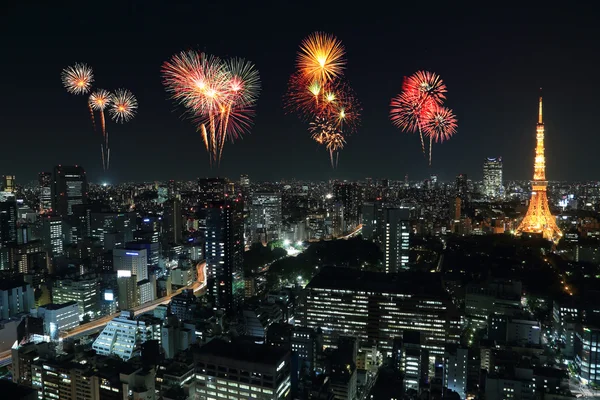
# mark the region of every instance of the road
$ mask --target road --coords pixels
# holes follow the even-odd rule
[[[60,340],[63,340],[67,338],[74,338],[95,333],[101,330],[110,321],[121,314],[118,312],[86,323],[68,331],[62,331],[60,334]],[[204,293],[206,289],[206,283],[194,282],[192,285],[181,288],[173,292],[171,295],[163,297],[152,302],[146,303],[133,309],[134,315],[142,314],[154,310],[158,305],[167,304],[170,302],[173,297],[179,294],[184,290],[193,289],[194,293],[200,292]],[[0,366],[10,365],[11,361],[11,350],[0,352]]]
[[[361,224],[359,224],[353,231],[348,234],[344,236],[339,237],[338,239],[348,239],[353,237],[361,233],[362,231],[363,225]]]

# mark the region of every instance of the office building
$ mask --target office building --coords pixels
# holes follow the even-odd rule
[[[272,193],[259,192],[251,194],[250,219],[250,226],[251,242],[267,242],[279,239],[282,225],[282,199],[280,193]]]
[[[70,330],[78,326],[80,321],[78,304],[72,301],[62,304],[51,303],[37,308],[37,316],[43,318],[44,322],[44,333],[49,336],[51,340],[58,340],[61,332]]]
[[[462,201],[467,201],[468,199],[469,190],[468,185],[468,175],[463,173],[456,176],[455,187],[456,195],[460,197],[464,200]]]
[[[38,176],[38,181],[39,209],[41,213],[46,213],[51,211],[52,207],[52,172],[41,172]]]
[[[285,323],[274,323],[269,326],[267,332],[267,345],[281,347],[292,351],[292,355],[297,358],[296,369],[296,375],[300,372],[311,372],[315,370],[319,358],[323,352],[323,342],[322,333],[309,328],[299,326],[295,326]]]
[[[60,304],[71,302],[77,302],[79,319],[81,320],[86,316],[91,319],[97,318],[100,314],[99,305],[100,303],[99,278],[95,276],[83,276],[76,279],[59,279],[55,280],[52,292],[53,303]]]
[[[235,342],[229,343],[219,339],[213,339],[198,350],[195,359],[197,363],[196,376],[196,399],[205,400],[227,397],[232,400],[246,400],[250,398],[269,399],[291,399],[291,355],[288,350],[272,346]]]
[[[385,271],[389,273],[400,271],[409,267],[409,257],[410,235],[411,225],[410,227],[409,213],[409,209],[391,208],[386,208],[384,211],[383,231],[381,247],[384,255],[384,263]]]
[[[170,271],[171,275],[171,284],[175,286],[183,287],[192,285],[195,279],[195,272],[194,268],[188,267],[178,267]]]
[[[64,217],[73,214],[73,206],[80,204],[87,204],[88,190],[87,178],[84,169],[80,166],[59,166],[54,167],[52,187],[52,206],[53,212],[59,216]]]
[[[344,231],[349,231],[359,224],[361,217],[361,209],[363,202],[363,194],[362,187],[355,183],[345,183],[336,183],[333,188],[333,197],[334,201],[342,206],[343,220],[344,225],[343,228]]]
[[[121,271],[128,271],[131,276],[136,276],[137,282],[148,279],[147,253],[146,249],[113,249],[113,270],[118,272]]]
[[[170,304],[171,313],[177,317],[181,321],[191,320],[193,316],[196,309],[196,298],[192,290],[186,290],[181,293],[173,297]]]
[[[120,316],[113,319],[109,322],[94,342],[92,348],[100,355],[118,355],[122,360],[126,361],[135,356],[140,354],[140,344],[149,340],[154,340],[161,341],[161,328],[162,324],[160,319],[149,316],[143,315],[138,318],[134,318],[133,313],[128,311],[122,311]]]
[[[216,309],[221,309],[231,312],[239,309],[243,301],[244,295],[243,254],[244,250],[243,229],[243,211],[242,202],[237,199],[210,203],[207,210],[205,249],[205,254],[209,278],[208,289],[214,297]]]
[[[468,361],[468,349],[455,346],[448,346],[444,358],[444,368],[443,383],[444,387],[453,391],[459,395],[461,400],[465,400],[467,395],[467,383]]]
[[[579,379],[584,384],[600,385],[600,329],[597,324],[591,324],[584,321],[582,324],[578,325],[575,340],[575,365]]]
[[[495,199],[503,196],[502,158],[498,157],[499,158],[488,158],[484,161],[483,170],[483,194],[489,198]]]
[[[51,258],[57,257],[63,255],[63,244],[64,240],[63,235],[63,223],[61,217],[51,216],[42,216],[43,232],[43,240],[45,249]]]
[[[458,342],[460,327],[460,318],[454,307],[448,294],[442,288],[441,281],[431,274],[411,273],[385,273],[369,272],[339,267],[325,267],[310,281],[306,288],[305,315],[303,325],[313,329],[322,328],[325,345],[335,345],[335,338],[340,335],[354,336],[361,341],[373,341],[383,351],[390,352],[393,346],[393,340],[407,331],[420,331],[424,336],[423,347],[433,355],[443,355],[447,344]]]
[[[489,316],[488,331],[488,338],[495,341],[500,344],[505,343],[523,346],[539,346],[541,342],[541,326],[539,322],[531,317],[526,313],[517,313],[511,316],[494,313]]]
[[[151,271],[160,268],[160,253],[161,247],[158,241],[158,234],[155,242],[151,240],[136,240],[134,233],[134,242],[128,242],[124,245],[127,249],[136,250],[140,250],[145,249],[147,256],[147,262],[148,270]]]
[[[172,244],[179,244],[182,242],[183,222],[181,207],[181,201],[177,198],[170,198],[162,205],[164,206],[163,223],[164,228],[163,233],[166,242]]]
[[[33,289],[31,285],[22,281],[15,281],[7,279],[2,279],[0,282],[0,320],[4,320],[22,313],[28,313],[30,309],[35,307]]]
[[[0,248],[8,245],[17,243],[17,232],[18,210],[16,201],[14,197],[9,197],[4,201],[0,201]]]
[[[384,203],[380,200],[377,201],[364,203],[362,207],[362,233],[364,240],[372,241],[380,246],[383,241],[384,232],[385,224],[384,226],[385,218],[385,209]]]

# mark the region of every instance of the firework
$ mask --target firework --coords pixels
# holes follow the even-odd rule
[[[117,89],[111,98],[109,109],[109,113],[114,121],[122,123],[126,122],[133,118],[135,115],[138,105],[136,97],[132,93],[132,92],[126,89]]]
[[[440,143],[452,137],[456,133],[457,125],[457,121],[451,109],[437,105],[429,110],[425,116],[423,123],[423,130],[430,139],[429,154],[429,163],[431,166],[432,154],[432,147],[433,143]]]
[[[65,68],[61,74],[61,79],[66,90],[70,93],[78,95],[88,93],[94,80],[92,69],[84,63],[76,63],[75,65]]]
[[[326,147],[330,154],[330,160],[333,167],[337,166],[338,156],[338,151],[343,149],[345,143],[345,139],[343,135],[339,133],[335,133],[328,136],[325,142]],[[336,155],[336,159],[335,164],[333,158],[334,152]]]
[[[439,75],[428,71],[417,71],[417,72],[405,80],[403,90],[406,92],[413,92],[411,93],[424,100],[432,100],[437,104],[441,105],[445,98],[445,94],[447,91],[446,87]]]
[[[210,162],[220,162],[226,138],[233,140],[251,129],[254,107],[260,92],[260,80],[258,72],[252,63],[240,58],[223,61],[217,57],[193,51],[189,51],[173,56],[170,61],[164,63],[162,70],[163,82],[172,99],[178,102],[185,107],[187,112],[197,125],[210,156]]]
[[[309,124],[309,132],[311,133],[311,137],[319,144],[325,144],[330,136],[337,133],[335,126],[327,119],[323,117],[316,117],[314,121]]]
[[[334,36],[330,34],[319,32],[315,32],[303,40],[300,47],[297,60],[297,65],[299,69],[306,78],[312,81],[318,81],[323,85],[332,80],[341,76],[345,65],[344,55],[345,51],[340,41]]]
[[[89,103],[93,110],[98,111],[103,111],[110,104],[112,96],[109,91],[102,89],[98,89],[90,95],[89,99]]]
[[[288,85],[288,89],[286,97],[286,109],[290,112],[297,112],[301,118],[311,120],[314,116],[314,114],[319,112],[319,107],[322,103],[321,99],[323,92],[323,88],[319,81],[313,80],[307,80],[305,76],[299,71],[291,76]]]

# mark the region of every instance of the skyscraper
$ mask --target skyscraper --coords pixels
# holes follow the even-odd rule
[[[409,260],[410,229],[409,210],[397,208],[386,208],[383,212],[384,221],[381,225],[383,229],[381,248],[384,255],[384,264],[386,273],[395,272],[408,268]]]
[[[57,257],[63,254],[63,239],[62,220],[60,217],[52,216],[48,215],[43,217],[43,237],[44,247],[51,257]]]
[[[10,197],[5,201],[0,201],[0,248],[7,245],[17,243],[17,221],[18,217],[16,200],[12,197]]]
[[[462,173],[464,174],[461,174],[457,175],[455,188],[457,196],[460,196],[462,200],[467,200],[466,195],[467,197],[468,191],[468,179],[467,174]]]
[[[52,183],[52,172],[41,172],[39,175],[39,181],[38,179],[39,187],[39,208],[41,212],[46,212],[52,209],[52,188],[51,190]]]
[[[545,134],[542,113],[542,96],[539,99],[539,107],[538,120],[536,132],[536,139],[537,143],[535,151],[534,168],[534,176],[531,182],[532,190],[532,194],[527,213],[517,229],[516,234],[526,233],[531,234],[541,235],[546,239],[556,242],[562,237],[562,233],[556,224],[556,222],[549,209],[547,194],[547,186],[548,182],[545,175],[545,151],[544,144]]]
[[[282,221],[282,199],[280,193],[253,193],[251,197],[250,218],[250,226],[251,240],[255,242],[263,240],[267,242],[278,239],[280,233]]]
[[[74,204],[87,204],[88,187],[86,175],[84,169],[80,166],[63,166],[59,165],[54,168],[52,188],[52,209],[59,216],[64,217],[73,214],[72,208]]]
[[[502,157],[496,158],[488,158],[484,161],[483,170],[483,189],[484,195],[490,198],[497,198],[501,197],[503,193],[502,178]]]
[[[133,250],[131,249],[113,249],[113,269],[119,273],[119,271],[128,271],[131,275],[135,275],[137,278],[137,282],[148,279],[147,256],[146,249]]]
[[[177,198],[171,198],[164,203],[164,211],[163,220],[165,235],[166,243],[180,244],[182,240],[182,220],[181,201]]]
[[[333,193],[335,201],[340,203],[343,208],[343,220],[345,224],[345,230],[349,230],[358,225],[360,218],[361,209],[363,201],[362,187],[355,183],[347,183],[336,183],[333,189]]]
[[[238,310],[243,300],[244,294],[243,261],[244,244],[243,235],[243,209],[242,202],[237,199],[233,200],[229,200],[209,203],[207,209],[205,255],[209,277],[208,288],[214,299],[216,309],[222,309],[231,312]]]

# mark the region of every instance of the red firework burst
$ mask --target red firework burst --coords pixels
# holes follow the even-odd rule
[[[433,140],[433,142],[440,143],[451,138],[456,133],[457,125],[457,121],[451,109],[437,105],[426,113],[423,123],[423,130],[425,134]]]
[[[411,92],[416,96],[433,100],[437,104],[442,104],[444,100],[447,89],[440,76],[432,72],[426,71],[418,71],[406,79],[405,80],[403,86],[403,91],[407,92]]]

